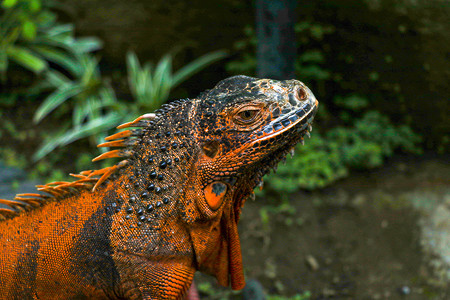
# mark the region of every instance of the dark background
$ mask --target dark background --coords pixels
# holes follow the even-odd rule
[[[320,46],[335,57],[335,68],[353,80],[348,89],[369,93],[375,88],[387,93],[391,92],[392,86],[397,85],[404,97],[403,111],[380,100],[379,108],[394,116],[406,114],[412,119],[411,124],[432,144],[448,133],[450,65],[449,3],[445,1],[355,1],[346,0],[342,1],[299,1],[297,5],[297,21],[307,20],[323,24],[332,24],[336,31]],[[81,36],[98,36],[106,43],[101,53],[103,66],[110,72],[124,67],[124,57],[127,50],[134,49],[142,60],[153,60],[176,48],[183,49],[178,57],[179,63],[187,61],[213,50],[224,49],[232,50],[233,44],[243,37],[243,29],[246,25],[254,26],[256,9],[253,1],[125,1],[86,0],[82,1],[63,1],[67,20],[74,22],[77,34]],[[227,75],[220,65],[216,65],[187,83],[191,97],[213,85]],[[370,82],[367,75],[373,71],[378,72],[381,84]],[[346,54],[351,56],[351,63],[344,64],[337,59]],[[392,57],[392,62],[386,63],[386,56]]]
[[[48,69],[34,72],[12,59],[5,46],[0,47],[0,63],[7,56],[9,63],[3,70],[0,85],[0,198],[13,197],[14,193],[32,191],[29,185],[68,178],[66,174],[99,167],[89,161],[96,155],[95,144],[115,126],[114,122],[70,143],[60,144],[39,159],[35,157],[37,150],[76,128],[72,112],[87,106],[89,95],[99,101],[98,90],[105,86],[111,87],[119,104],[116,108],[103,107],[93,119],[121,112],[120,121],[128,121],[134,113],[148,113],[152,98],[142,105],[131,92],[126,60],[128,51],[134,51],[142,64],[147,61],[155,63],[168,53],[173,55],[173,70],[179,69],[202,55],[218,50],[227,51],[227,56],[207,66],[171,90],[166,101],[195,96],[229,76],[240,74],[255,76],[266,61],[258,61],[258,48],[267,47],[286,59],[294,59],[290,72],[310,87],[320,102],[320,110],[316,118],[312,137],[286,165],[280,165],[278,174],[268,176],[265,191],[258,193],[257,201],[246,204],[240,226],[246,276],[261,283],[269,299],[448,299],[450,276],[450,193],[448,149],[449,145],[450,47],[450,3],[444,0],[365,0],[271,1],[276,5],[294,3],[297,7],[287,15],[295,25],[294,35],[272,34],[271,38],[284,40],[286,47],[270,44],[258,30],[257,12],[266,1],[202,0],[187,1],[173,0],[65,0],[56,2],[42,1],[42,8],[54,13],[59,24],[74,24],[74,37],[96,37],[103,43],[100,48],[89,53],[89,57],[98,59],[97,76],[84,91],[67,100],[39,122],[32,121],[36,113],[58,86],[41,88],[48,70],[58,70],[75,84],[81,79],[54,61],[48,63]],[[203,299],[240,299],[242,294],[219,288],[210,277],[199,275],[196,280]],[[24,38],[23,18],[16,18],[20,33],[13,45],[32,49],[37,38]],[[5,23],[8,10],[0,0],[0,42],[6,42]],[[280,65],[273,64],[273,74],[278,74]],[[27,7],[34,0],[18,0]],[[34,11],[29,19],[38,24]],[[90,121],[86,116],[81,125]],[[274,30],[276,23],[267,27]]]

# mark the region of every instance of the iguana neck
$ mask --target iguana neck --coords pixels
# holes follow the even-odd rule
[[[131,252],[154,256],[162,255],[161,248],[167,253],[167,248],[178,247],[185,249],[177,252],[189,251],[187,246],[179,244],[175,241],[167,242],[167,237],[173,236],[175,232],[184,229],[180,224],[179,219],[184,217],[185,197],[194,163],[197,159],[198,151],[192,139],[193,126],[187,126],[190,116],[192,101],[182,101],[173,105],[164,107],[157,112],[157,118],[147,127],[142,130],[142,134],[134,144],[131,156],[127,159],[129,164],[109,180],[115,184],[105,184],[103,193],[108,196],[108,189],[116,190],[117,199],[106,199],[105,205],[115,210],[112,235],[118,238],[112,238],[112,242],[117,241],[117,247]],[[177,236],[186,236],[186,232],[181,233]],[[123,240],[123,235],[129,236]],[[136,239],[141,241],[136,244]],[[160,245],[172,244],[167,246]]]

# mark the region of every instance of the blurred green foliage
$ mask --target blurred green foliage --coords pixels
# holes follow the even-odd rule
[[[311,139],[307,140],[304,146],[300,145],[296,147],[296,154],[288,164],[280,164],[275,174],[269,174],[267,181],[269,185],[277,190],[293,192],[299,188],[309,189],[320,188],[348,175],[351,169],[367,169],[379,167],[383,164],[386,158],[392,156],[397,148],[407,152],[420,153],[421,149],[417,144],[421,140],[407,125],[395,126],[390,123],[387,117],[376,111],[369,111],[360,118],[355,120],[351,126],[340,126],[330,129],[323,135],[318,132],[312,133]]]
[[[57,23],[57,16],[51,9],[51,2],[44,0],[25,0],[9,1],[5,0],[2,4],[0,19],[0,71],[2,80],[5,81],[12,63],[37,74],[35,82],[27,87],[22,87],[27,90],[21,93],[37,96],[39,98],[46,97],[37,111],[33,121],[37,123],[68,99],[76,98],[78,104],[73,106],[72,129],[66,121],[58,126],[58,131],[48,136],[44,144],[36,153],[35,159],[41,158],[58,146],[62,146],[81,138],[92,135],[96,131],[103,131],[117,124],[118,120],[118,115],[102,115],[102,109],[113,103],[110,95],[114,93],[108,83],[102,80],[98,68],[98,62],[92,53],[101,48],[102,44],[97,38],[75,38],[73,25]],[[2,103],[7,98],[12,105],[19,95],[12,92],[6,95],[2,95]],[[96,101],[100,94],[102,101]],[[9,85],[14,85],[10,78]]]
[[[56,131],[46,135],[43,145],[34,153],[34,160],[41,159],[55,149],[87,137],[94,145],[103,139],[106,131],[122,122],[135,118],[145,112],[153,111],[167,100],[172,89],[208,65],[226,56],[226,52],[218,51],[207,54],[191,62],[173,73],[172,67],[173,55],[167,53],[154,68],[149,62],[142,66],[134,53],[128,53],[127,58],[128,82],[134,102],[118,99],[108,79],[102,76],[98,61],[93,52],[101,48],[101,42],[95,38],[75,38],[72,24],[58,24],[56,15],[51,9],[50,2],[45,0],[3,0],[0,18],[0,72],[2,80],[6,80],[10,62],[39,75],[37,82],[26,89],[26,93],[45,97],[34,115],[33,121],[37,124],[54,111],[60,110],[60,116],[71,112],[72,120],[64,118]],[[12,105],[19,96],[13,92],[1,95],[1,101]]]
[[[33,121],[38,123],[49,114],[60,107],[66,100],[72,100],[72,105],[63,109],[72,111],[71,123],[68,118],[58,130],[47,136],[42,145],[35,153],[34,157],[35,161],[40,159],[58,147],[64,146],[82,138],[90,137],[91,143],[95,143],[102,139],[104,132],[118,124],[122,118],[115,110],[120,111],[121,104],[117,102],[114,91],[108,82],[101,77],[97,59],[90,55],[84,54],[76,62],[77,69],[67,76],[55,70],[49,70],[46,77],[36,89],[48,90],[52,92],[43,101],[35,113]]]
[[[0,11],[0,77],[2,81],[6,80],[7,72],[12,63],[20,66],[29,71],[39,74],[54,68],[50,65],[53,63],[64,69],[75,73],[80,66],[77,62],[80,56],[99,49],[101,45],[100,41],[95,38],[74,38],[73,26],[69,24],[61,24],[56,21],[57,17],[55,13],[50,10],[51,1],[45,0],[3,0],[1,4]]]
[[[359,95],[342,87],[344,83],[344,75],[331,68],[333,64],[327,64],[328,56],[332,52],[324,50],[322,42],[326,37],[334,32],[334,28],[330,25],[318,24],[308,21],[303,21],[295,25],[299,51],[295,66],[298,78],[312,88],[320,102],[319,113],[313,126],[314,130],[310,140],[306,140],[305,145],[296,147],[296,154],[287,165],[280,164],[276,174],[268,174],[268,186],[280,191],[294,191],[299,188],[310,189],[320,188],[348,175],[351,169],[368,169],[381,166],[387,157],[392,156],[396,150],[413,153],[421,153],[419,144],[421,140],[406,124],[395,125],[381,112],[374,110],[371,106],[372,100],[380,96],[375,93],[367,95]],[[246,37],[234,44],[235,59],[227,64],[228,71],[235,74],[246,74],[251,76],[255,74],[257,61],[255,57],[257,41],[254,31],[251,27],[245,27],[244,32]],[[322,127],[320,123],[327,123],[327,127]]]
[[[32,72],[36,80],[25,91],[41,102],[32,120],[37,123],[50,116],[60,122],[53,132],[45,132],[42,144],[33,155],[35,160],[41,159],[56,148],[87,137],[92,145],[98,143],[104,136],[106,131],[122,122],[135,118],[144,112],[153,111],[168,99],[171,91],[188,78],[208,65],[225,57],[226,53],[222,51],[209,53],[174,71],[172,54],[165,55],[154,65],[149,62],[141,64],[134,53],[128,53],[126,59],[128,85],[131,99],[119,99],[107,77],[102,75],[95,52],[101,48],[101,42],[95,38],[76,38],[72,24],[60,24],[55,13],[51,9],[51,2],[46,0],[3,0],[0,12],[0,71],[2,81],[6,80],[12,65],[18,65],[26,72]],[[362,95],[345,88],[345,75],[338,72],[328,62],[332,52],[322,47],[324,39],[333,34],[335,29],[331,25],[302,21],[295,26],[299,51],[295,66],[299,79],[310,85],[321,103],[312,138],[303,146],[296,147],[297,153],[288,166],[280,164],[277,175],[270,175],[269,185],[277,190],[293,191],[299,188],[312,189],[325,186],[348,175],[351,169],[364,169],[378,167],[397,151],[420,153],[419,138],[406,124],[394,124],[381,112],[374,110],[371,103],[381,96],[375,93]],[[255,52],[257,41],[252,27],[245,27],[245,37],[234,44],[235,57],[226,65],[229,73],[254,75],[256,68]],[[6,105],[13,105],[19,96],[15,91],[1,95],[1,102]],[[23,140],[25,136],[8,122],[11,135]],[[342,54],[344,62],[351,60],[351,56]],[[48,166],[40,169],[52,169]]]
[[[67,100],[73,100],[72,129],[63,128],[57,135],[51,136],[35,154],[34,159],[39,160],[57,147],[64,146],[74,141],[88,137],[92,138],[92,144],[97,144],[105,137],[105,131],[121,123],[137,117],[144,113],[153,111],[166,102],[171,91],[182,82],[208,65],[226,56],[224,51],[216,51],[200,57],[184,66],[174,73],[172,67],[173,56],[168,54],[161,59],[154,68],[148,61],[142,67],[135,53],[128,53],[127,58],[128,83],[134,102],[125,101],[117,98],[114,91],[106,79],[101,76],[97,60],[91,56],[84,56],[81,61],[83,66],[81,73],[74,74],[73,79],[56,75],[55,85],[59,79],[59,84],[53,87],[57,89],[43,101],[36,113],[34,120],[38,122],[55,109],[60,106]]]
[[[209,281],[202,280],[204,281],[196,281],[198,291],[202,297],[202,299],[217,300],[242,299],[244,298],[245,291],[234,291],[230,289],[225,289],[214,284]],[[311,299],[311,292],[307,291],[290,297],[279,295],[275,295],[273,294],[269,295],[265,294],[263,290],[259,290],[256,287],[256,291],[252,290],[253,294],[255,292],[262,293],[256,297],[257,299],[278,300],[306,300]],[[251,285],[255,287],[254,280],[250,280],[246,283]],[[244,299],[248,299],[249,295],[248,296]],[[255,295],[249,294],[253,296]]]
[[[204,298],[212,300],[223,300],[232,299],[232,297],[240,294],[242,292],[238,291],[234,291],[230,289],[224,289],[222,288],[217,286],[217,284],[213,284],[209,281],[202,281],[200,282],[196,282],[198,291],[202,295],[202,299]]]
[[[202,56],[187,64],[175,72],[173,70],[173,55],[169,54],[165,55],[155,66],[148,62],[141,66],[135,54],[131,52],[127,55],[128,80],[131,91],[137,105],[135,114],[139,114],[143,112],[149,112],[155,110],[168,99],[170,92],[180,84],[205,67],[214,62],[223,58],[227,55],[225,51],[215,51]]]
[[[267,300],[306,300],[311,299],[311,293],[308,291],[305,292],[301,294],[297,294],[291,297],[282,296],[276,295],[268,295]]]
[[[41,0],[3,0],[1,4],[2,8],[1,12],[0,27],[0,36],[2,37],[0,41],[0,69],[1,79],[4,80],[9,61],[13,61],[30,70],[38,73],[47,67],[46,62],[35,54],[31,52],[27,47],[22,47],[21,42],[26,41],[33,41],[36,39],[39,25],[43,26],[50,21],[51,16],[41,13]]]

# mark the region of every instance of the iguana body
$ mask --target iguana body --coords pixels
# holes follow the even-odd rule
[[[237,226],[241,207],[265,173],[289,152],[308,130],[317,108],[317,101],[307,87],[295,80],[286,81],[260,80],[243,76],[237,76],[222,81],[214,88],[191,100],[181,100],[165,106],[154,114],[148,114],[118,128],[133,127],[139,128],[124,131],[107,138],[108,142],[98,146],[122,147],[99,156],[96,160],[112,157],[125,157],[123,161],[109,168],[79,173],[75,182],[58,182],[39,187],[40,191],[50,195],[26,194],[18,195],[15,200],[0,200],[10,208],[0,209],[0,241],[0,299],[181,299],[191,283],[194,273],[198,270],[214,275],[222,285],[238,289],[245,285]]]

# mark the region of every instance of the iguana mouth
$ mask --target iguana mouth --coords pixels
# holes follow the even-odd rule
[[[309,137],[312,129],[311,125],[318,108],[318,101],[314,98],[312,98],[304,105],[301,108],[293,110],[285,115],[264,127],[261,131],[255,134],[259,137],[253,141],[252,146],[255,147],[267,147],[273,144],[279,144],[278,149],[273,149],[268,155],[263,158],[263,162],[259,165],[265,166],[255,172],[252,180],[254,183],[254,187],[259,185],[262,186],[263,180],[262,181],[263,176],[271,170],[276,171],[279,162],[286,159],[287,154],[289,153],[293,156],[295,147],[300,141],[303,145],[303,139],[305,135]],[[274,140],[278,141],[275,143]]]
[[[300,132],[302,136],[307,132],[313,120],[318,108],[318,101],[314,99],[315,100],[314,104],[306,103],[304,106],[285,115],[281,118],[275,121],[268,124],[260,131],[256,133],[257,137],[254,141],[254,144],[259,142],[260,144],[264,144],[263,142],[274,138],[286,132],[290,131],[296,126],[296,132]]]

